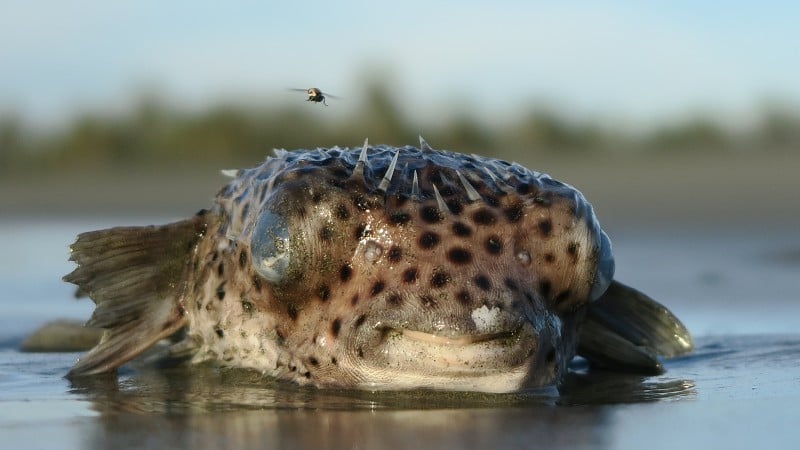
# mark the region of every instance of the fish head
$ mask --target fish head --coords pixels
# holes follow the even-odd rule
[[[379,390],[417,388],[502,392],[545,386],[556,382],[575,352],[576,328],[583,308],[609,286],[614,266],[610,243],[598,224],[590,206],[578,191],[547,176],[500,160],[422,148],[368,147],[361,149],[323,149],[300,152],[283,152],[240,178],[251,189],[253,201],[240,223],[241,241],[249,246],[251,268],[268,286],[260,305],[277,319],[282,346],[304,363],[309,381],[320,386],[344,386]]]

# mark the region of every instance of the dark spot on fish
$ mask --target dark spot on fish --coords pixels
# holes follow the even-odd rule
[[[331,357],[331,364],[333,365],[337,365],[338,363],[337,358],[335,357]]]
[[[402,298],[399,294],[395,293],[393,293],[387,297],[386,301],[390,306],[395,307],[399,306],[402,302]]]
[[[534,190],[533,186],[529,183],[520,183],[522,184],[517,185],[516,190],[519,195],[525,195],[530,194]]]
[[[472,233],[471,228],[461,222],[456,222],[452,224],[451,228],[453,232],[456,236],[463,237],[469,237]]]
[[[364,323],[366,319],[366,316],[363,314],[359,316],[358,317],[354,323],[353,327],[356,329],[362,326]]]
[[[217,325],[214,329],[214,330],[218,337],[223,338],[224,336],[224,331],[218,326]]]
[[[449,261],[454,264],[461,265],[469,264],[472,260],[472,254],[468,250],[458,247],[448,250],[447,255]]]
[[[483,194],[483,198],[485,203],[493,207],[497,207],[501,204],[497,197],[493,196],[494,195]]]
[[[381,326],[378,330],[380,334],[379,341],[380,343],[384,343],[387,339],[392,329],[391,328],[386,326]]]
[[[358,303],[359,299],[359,295],[355,293],[351,299],[351,305],[355,306]]]
[[[250,314],[252,313],[253,308],[253,304],[247,300],[246,299],[242,299],[241,301],[241,305],[243,312]]]
[[[420,302],[424,307],[428,308],[435,307],[437,304],[435,300],[429,295],[422,295],[420,298]]]
[[[358,347],[357,350],[357,356],[360,358],[364,358],[364,352],[362,347]]]
[[[212,255],[211,262],[216,262],[216,259],[217,261],[219,255],[217,251],[214,251]]]
[[[352,274],[353,270],[351,265],[348,263],[341,266],[339,273],[340,279],[343,283],[345,283],[351,279]]]
[[[411,220],[411,216],[407,212],[401,211],[391,212],[389,219],[390,223],[397,225],[401,225],[405,224]]]
[[[244,249],[240,252],[239,257],[239,265],[242,270],[245,266],[246,268],[247,260],[247,253]]]
[[[552,230],[552,223],[550,219],[546,219],[541,221],[538,223],[538,228],[543,235],[545,236],[549,236]]]
[[[420,236],[419,241],[419,246],[424,249],[430,249],[434,247],[438,244],[440,240],[439,235],[433,232],[425,232]]]
[[[224,280],[217,288],[216,291],[216,295],[219,301],[223,300],[225,296],[225,292],[224,287],[226,283]]]
[[[318,287],[316,292],[321,301],[326,302],[329,298],[330,294],[330,290],[328,286],[324,284],[323,284],[319,286]]]
[[[287,313],[290,319],[294,321],[295,320],[296,320],[298,316],[298,312],[297,308],[294,304],[290,304],[287,308]]]
[[[549,298],[551,292],[552,286],[550,281],[546,279],[542,279],[539,283],[539,291],[544,298]]]
[[[485,208],[482,208],[473,213],[472,218],[475,223],[482,225],[493,225],[496,219],[493,213],[489,210]]]
[[[331,333],[334,338],[338,337],[339,332],[341,327],[341,321],[339,318],[335,318],[337,319],[334,319],[331,325]]]
[[[570,296],[570,292],[569,289],[563,291],[556,295],[554,299],[555,303],[560,303],[564,301]]]
[[[423,221],[433,224],[436,223],[441,222],[444,218],[442,211],[440,211],[438,207],[434,206],[426,206],[421,209],[420,215]]]
[[[400,247],[396,246],[392,246],[387,253],[387,256],[390,261],[394,263],[398,263],[402,258],[402,251]]]
[[[306,372],[304,374],[303,372],[303,376],[307,379],[310,379],[312,376],[310,372]]]
[[[437,166],[428,166],[423,170],[427,172],[427,174],[423,173],[422,177],[427,180],[431,184],[442,184],[442,180],[440,170]]]
[[[416,281],[418,277],[418,270],[415,268],[407,268],[403,273],[403,281],[406,283],[412,283]]]
[[[551,263],[555,261],[555,257],[553,253],[545,253],[544,258],[544,259],[547,263]]]
[[[511,223],[517,223],[524,215],[524,211],[523,207],[521,203],[515,203],[504,209],[504,214],[507,220]]]
[[[373,297],[377,295],[384,290],[385,286],[385,285],[383,281],[378,281],[373,284],[370,293]]]
[[[435,270],[431,278],[431,285],[435,288],[441,288],[451,281],[451,276],[447,272],[440,270]]]
[[[452,199],[445,202],[448,208],[453,215],[458,215],[462,212],[464,207],[463,206],[462,202],[457,199]]]
[[[486,240],[485,247],[488,253],[496,255],[502,253],[503,248],[501,239],[497,235],[492,235]]]
[[[577,242],[573,242],[568,245],[567,250],[568,254],[570,255],[573,262],[577,262],[579,245]]]
[[[474,279],[475,284],[481,289],[484,291],[489,291],[491,288],[491,283],[490,278],[483,274],[478,274]]]
[[[505,278],[504,281],[505,286],[509,289],[514,291],[517,290],[517,284],[510,278]]]
[[[455,195],[455,192],[452,187],[448,186],[446,186],[439,190],[441,196],[444,197],[449,197]]]
[[[262,285],[261,280],[258,275],[254,275],[252,278],[252,282],[254,287],[255,287],[256,291],[260,291],[262,287]]]
[[[320,229],[319,234],[320,239],[326,242],[329,242],[332,238],[334,233],[333,228],[331,224],[326,224]]]
[[[350,218],[350,212],[348,208],[343,204],[338,204],[336,208],[336,216],[341,220],[346,220]]]
[[[465,290],[462,290],[457,293],[456,297],[459,303],[465,306],[470,304],[471,302],[471,297],[469,293]]]
[[[223,262],[220,262],[217,268],[218,277],[219,276],[223,276],[224,272],[224,266]]]

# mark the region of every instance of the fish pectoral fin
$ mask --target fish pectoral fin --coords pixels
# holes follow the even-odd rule
[[[577,353],[594,365],[611,369],[650,373],[659,373],[663,370],[657,357],[669,358],[689,353],[694,349],[690,333],[675,315],[665,307],[648,296],[617,281],[613,281],[606,292],[597,300],[590,304],[580,332]]]
[[[582,326],[579,343],[578,354],[588,360],[592,366],[607,369],[650,374],[659,374],[663,372],[663,368],[656,355],[646,347],[638,346],[598,323],[593,321],[587,321]]]
[[[78,285],[78,292],[89,296],[96,304],[93,315],[86,325],[106,329],[100,342],[74,365],[68,376],[92,375],[113,370],[135,357],[163,338],[173,334],[184,326],[186,322],[182,301],[195,247],[209,225],[204,213],[193,218],[161,226],[121,227],[82,233],[71,247],[71,258],[79,267],[62,279]]]

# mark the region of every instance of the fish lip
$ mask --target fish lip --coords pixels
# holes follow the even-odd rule
[[[520,333],[522,326],[520,323],[514,329],[487,333],[464,334],[458,335],[442,335],[420,331],[400,328],[386,327],[386,331],[390,332],[394,331],[404,336],[413,341],[433,344],[455,346],[460,347],[492,341],[512,338]]]

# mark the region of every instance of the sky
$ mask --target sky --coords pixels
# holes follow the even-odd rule
[[[287,87],[317,87],[342,97],[331,105],[345,113],[358,107],[366,80],[376,74],[390,83],[405,112],[422,119],[468,114],[487,121],[502,119],[524,108],[544,106],[579,117],[601,117],[641,124],[705,112],[738,121],[766,101],[800,103],[800,3],[785,1],[616,1],[610,2],[444,1],[228,2],[189,2],[80,0],[76,1],[0,0],[0,113],[14,113],[35,124],[58,124],[84,110],[123,110],[142,90],[155,89],[180,106],[200,108],[222,101],[248,101],[266,105],[303,100],[303,94],[288,92]]]

